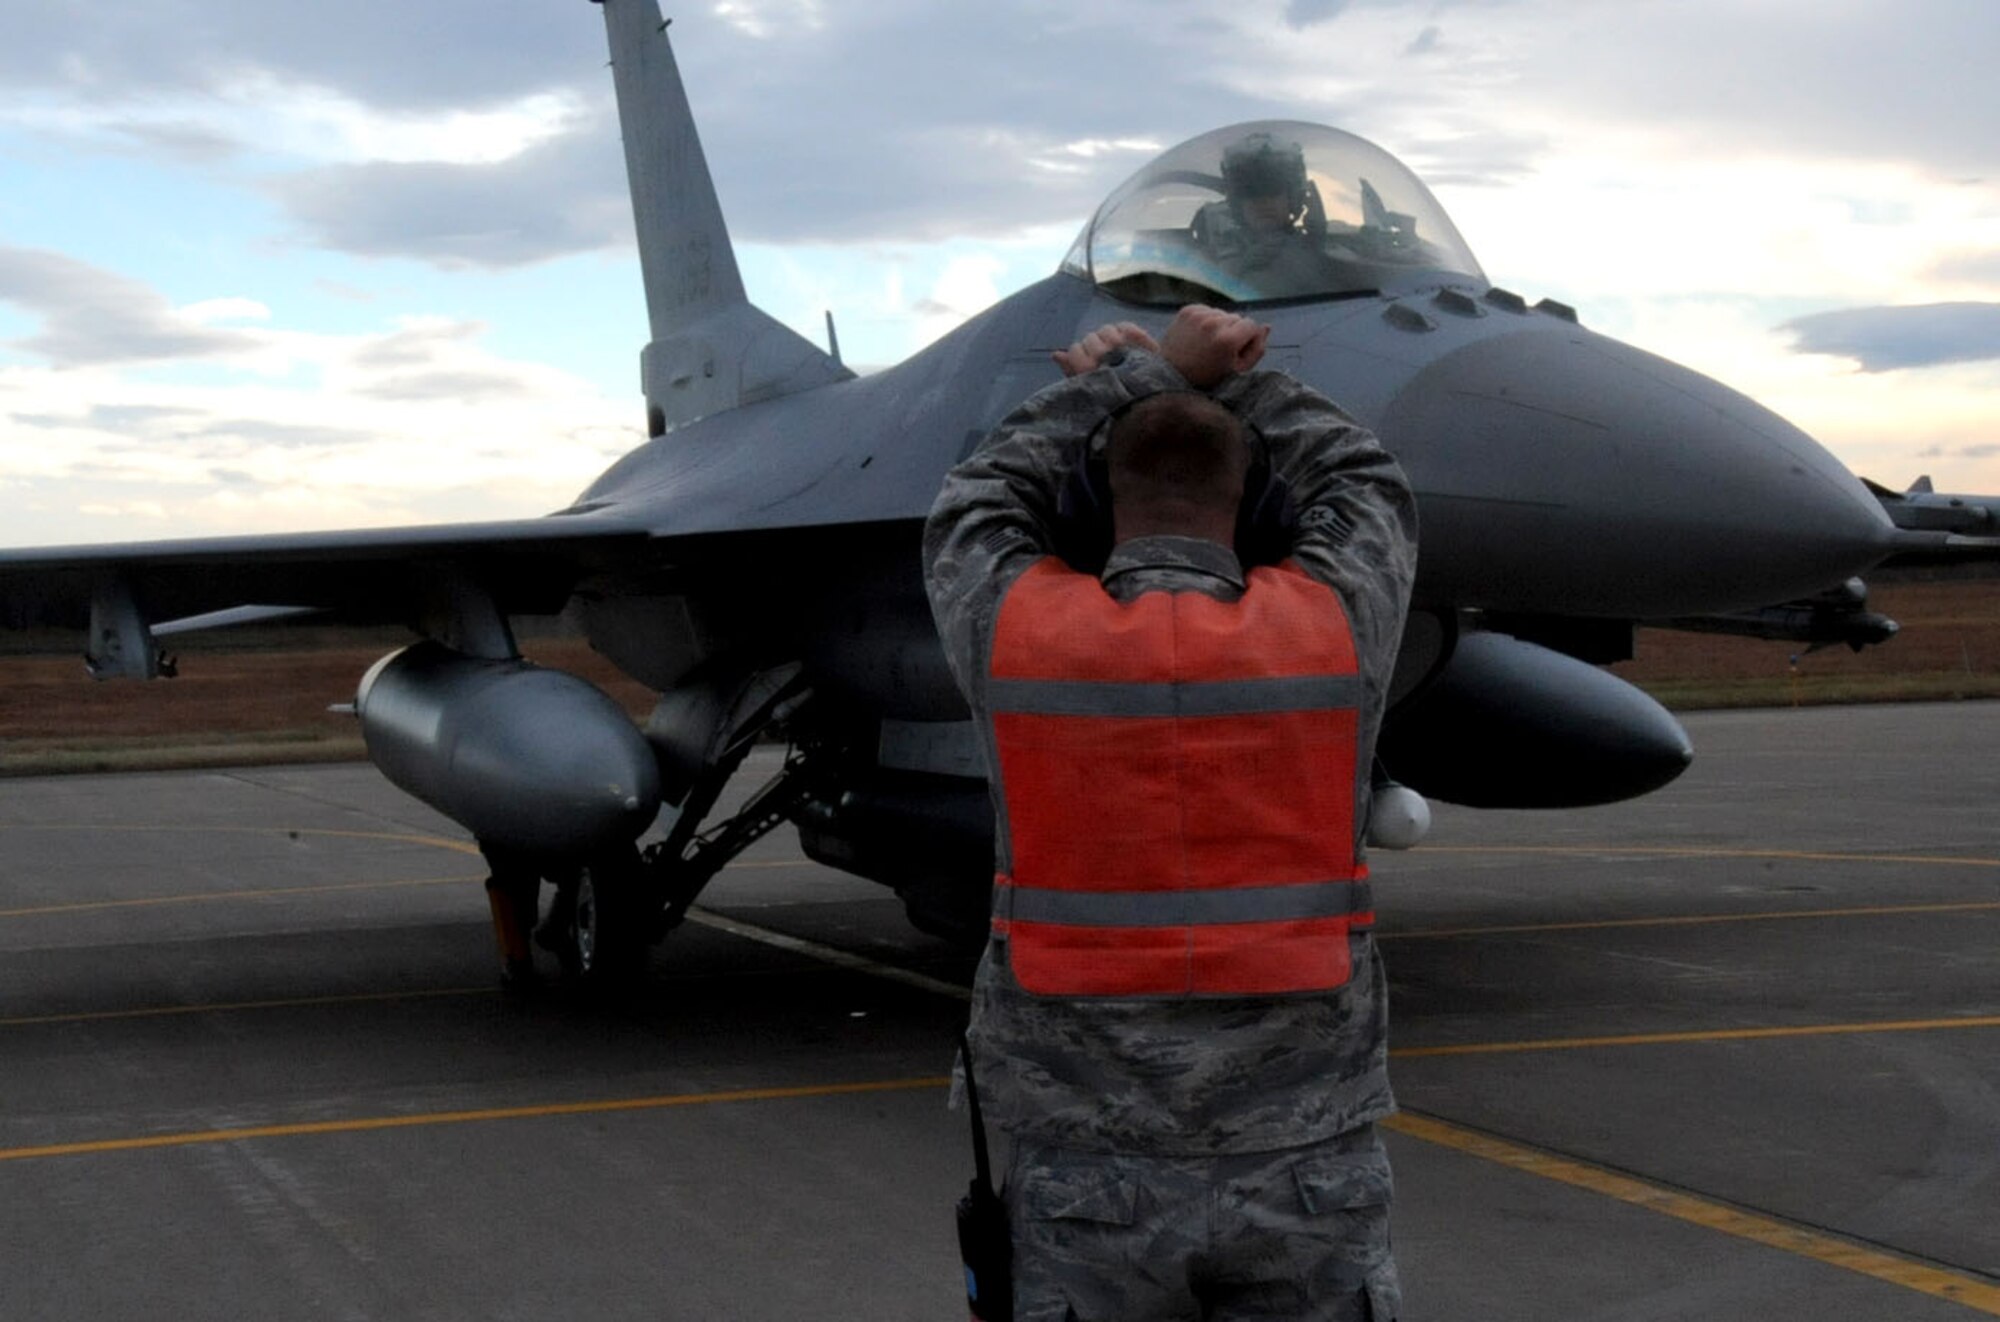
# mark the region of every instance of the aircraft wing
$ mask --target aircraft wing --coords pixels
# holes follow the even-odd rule
[[[663,542],[642,525],[612,516],[587,513],[508,521],[420,527],[220,537],[139,543],[0,550],[0,627],[101,627],[120,622],[145,628],[190,617],[227,613],[238,619],[279,618],[309,610],[354,623],[412,623],[466,587],[475,588],[503,613],[554,613],[577,583],[593,574],[639,568],[660,556]]]
[[[2000,559],[2000,497],[1936,492],[1928,476],[1923,476],[1902,493],[1863,478],[1864,484],[1875,497],[1898,530],[1897,550],[1883,563],[1894,566],[1936,565]]]

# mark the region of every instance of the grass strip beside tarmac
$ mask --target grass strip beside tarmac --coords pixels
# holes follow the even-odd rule
[[[365,760],[365,745],[358,734],[342,737],[311,731],[280,730],[264,732],[130,736],[99,736],[69,740],[0,740],[0,777],[180,770]]]
[[[1713,679],[1701,678],[1648,680],[1637,684],[1671,711],[1903,702],[1955,701],[2000,698],[2000,674],[1944,673],[1931,673]]]
[[[75,635],[57,633],[0,636],[0,776],[209,768],[294,762],[356,760],[366,755],[354,717],[329,712],[329,704],[351,702],[359,676],[386,650],[407,638],[399,630],[244,630],[183,649],[180,678],[168,681],[97,683],[85,677]],[[2000,578],[1882,583],[1871,604],[1903,622],[1903,632],[1890,643],[1855,653],[1839,646],[1807,651],[1792,643],[1640,627],[1635,657],[1609,668],[1674,711],[2000,698]],[[584,641],[545,630],[524,632],[521,645],[535,661],[584,676],[643,720],[657,696],[619,673]]]

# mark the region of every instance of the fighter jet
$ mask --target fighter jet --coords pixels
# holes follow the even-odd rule
[[[749,304],[656,0],[602,0],[651,325],[640,373],[649,436],[565,508],[541,519],[427,528],[202,539],[0,552],[0,619],[58,616],[87,627],[86,662],[102,678],[170,675],[160,640],[183,630],[292,615],[408,626],[418,638],[360,676],[353,704],[372,760],[391,781],[463,824],[486,852],[502,953],[520,973],[534,922],[572,974],[606,984],[627,976],[736,851],[788,821],[811,858],[896,888],[919,926],[947,932],[982,930],[991,870],[992,813],[967,712],[944,665],[922,589],[918,530],[945,473],[1025,397],[1058,378],[1049,354],[1105,321],[1134,321],[1156,333],[1191,301],[1241,309],[1272,325],[1267,361],[1336,398],[1399,455],[1419,495],[1422,561],[1376,775],[1412,794],[1485,807],[1582,806],[1645,793],[1679,774],[1692,750],[1673,718],[1600,665],[1629,656],[1639,621],[1857,646],[1886,639],[1896,626],[1868,610],[1858,574],[1891,559],[1993,553],[1990,501],[1866,486],[1801,430],[1717,382],[1588,329],[1574,309],[1493,286],[1429,190],[1386,151],[1346,132],[1301,122],[1264,122],[1221,129],[1172,148],[1113,191],[1056,270],[897,366],[865,377]],[[661,695],[643,729],[593,685],[519,656],[510,618],[562,612],[617,666]],[[755,742],[786,740],[783,768],[738,811],[714,820],[719,793]]]

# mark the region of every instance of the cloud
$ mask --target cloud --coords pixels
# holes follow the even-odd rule
[[[1431,187],[1459,186],[1488,187],[1516,182],[1535,173],[1537,163],[1552,146],[1550,138],[1540,132],[1476,128],[1447,134],[1414,136],[1400,144],[1400,157]]]
[[[79,427],[119,434],[128,434],[136,430],[142,430],[160,422],[198,416],[195,410],[179,407],[138,404],[114,405],[94,404],[79,414],[12,414],[12,420],[24,425],[47,429]]]
[[[849,356],[885,363],[989,297],[1048,271],[1083,218],[1154,151],[1231,121],[1293,117],[1335,124],[1387,146],[1434,186],[1496,279],[1581,306],[1586,324],[1704,364],[1822,434],[1899,439],[1889,469],[1920,445],[1958,446],[1994,435],[1990,362],[1928,370],[1919,407],[1891,366],[1940,349],[1773,326],[1806,310],[2000,298],[1994,198],[2000,195],[2000,81],[1985,74],[2000,9],[1959,0],[1872,7],[1857,0],[1625,0],[1168,0],[1092,6],[939,5],[933,0],[714,0],[682,9],[671,35],[745,269],[811,268],[752,293],[816,339],[821,308],[837,307]],[[618,378],[590,392],[494,351],[478,315],[524,347],[557,299],[571,328],[638,318],[624,260],[536,267],[566,253],[626,249],[631,226],[598,12],[583,0],[360,0],[340,6],[273,6],[269,0],[103,0],[86,25],[65,4],[18,6],[0,55],[0,151],[31,166],[57,134],[102,158],[49,169],[49,191],[9,194],[43,228],[13,242],[68,249],[73,239],[45,223],[81,185],[128,200],[73,226],[77,255],[133,275],[172,252],[228,261],[152,277],[184,298],[248,295],[269,302],[269,320],[225,318],[98,270],[43,266],[37,284],[0,260],[0,419],[0,474],[107,456],[110,435],[136,436],[162,472],[207,454],[209,467],[254,480],[244,519],[292,519],[311,485],[363,521],[443,512],[431,474],[409,478],[432,495],[383,501],[404,466],[487,472],[467,437],[539,435],[538,448],[498,438],[520,491],[539,455],[570,452],[563,428],[599,417],[612,452],[632,420],[623,354],[544,351],[584,372],[616,358]],[[96,408],[192,410],[116,423]],[[1004,273],[959,259],[1007,253]],[[411,310],[449,311],[452,319],[386,320]],[[340,334],[307,330],[302,315],[326,315]],[[1022,235],[1061,233],[1026,258]]]
[[[1288,0],[1284,17],[1287,25],[1294,29],[1301,29],[1336,18],[1347,8],[1349,0]]]
[[[215,163],[234,155],[241,145],[237,138],[210,125],[184,120],[158,122],[142,120],[114,120],[106,124],[108,131],[128,139],[146,154],[160,154],[202,165]]]
[[[1711,152],[1804,151],[1853,159],[1921,160],[1940,173],[2000,175],[2000,142],[1990,129],[2000,118],[2000,80],[1991,77],[1990,53],[2000,46],[2000,6],[1959,0],[1917,0],[1895,5],[1776,0],[1746,6],[1737,0],[1638,0],[1612,5],[1539,0],[1519,7],[1481,33],[1507,45],[1514,64],[1514,90],[1524,99],[1677,137],[1688,149]]]
[[[1012,3],[952,7],[916,0],[833,7],[815,0],[733,0],[683,15],[671,33],[733,229],[739,241],[861,243],[1004,236],[1036,224],[1079,222],[1142,157],[1063,155],[1079,139],[1174,141],[1245,118],[1305,117],[1356,129],[1398,150],[1498,132],[1518,150],[1448,160],[1437,183],[1490,183],[1524,176],[1571,126],[1620,127],[1678,140],[1685,152],[1806,149],[1917,160],[1961,174],[2000,176],[2000,84],[1981,65],[2000,40],[2000,7],[1942,0],[1888,6],[1791,0],[1638,0],[1609,6],[1568,0],[1251,0],[1228,7],[1190,0],[1052,10]],[[273,184],[304,238],[346,252],[493,268],[622,243],[623,180],[608,105],[602,24],[581,0],[356,0],[340,5],[273,5],[267,0],[110,0],[89,24],[59,5],[24,6],[0,52],[0,93],[96,109],[162,149],[215,156],[248,141],[344,163]],[[511,158],[511,168],[415,169],[425,161]],[[1453,59],[1410,62],[1446,46]]]
[[[1378,130],[1406,107],[1430,107],[1475,59],[1408,79],[1399,55],[1437,40],[1402,7],[1377,0],[1258,0],[1228,11],[1201,0],[1161,0],[1143,13],[1117,6],[1056,13],[1014,4],[943,6],[911,0],[832,8],[806,0],[739,0],[673,26],[675,47],[733,234],[740,243],[888,243],[1011,237],[1037,225],[1080,223],[1111,189],[1159,148],[1227,123],[1260,118],[1369,119]],[[259,184],[289,212],[297,239],[347,253],[493,270],[629,242],[629,209],[599,25],[588,6],[533,0],[429,0],[416,11],[381,0],[315,7],[276,20],[267,0],[132,0],[125,20],[83,26],[31,12],[0,57],[0,91],[22,91],[82,144],[142,140],[189,155],[280,158]],[[1479,130],[1481,124],[1425,123],[1426,141]],[[1457,174],[1510,177],[1520,166],[1512,160]]]
[[[777,21],[784,15],[750,6],[723,22],[676,24],[672,34],[718,190],[737,242],[926,242],[962,235],[1005,236],[1054,220],[1079,224],[1112,187],[1166,144],[1224,122],[1291,113],[1290,101],[1264,94],[1210,58],[1214,38],[1198,5],[1170,5],[1161,20],[1136,27],[1118,14],[1066,18],[1056,23],[1003,8],[931,6],[892,0],[821,23]],[[631,221],[618,133],[600,57],[562,71],[567,82],[543,95],[565,111],[511,156],[487,160],[352,160],[275,175],[262,186],[285,207],[302,241],[368,257],[411,257],[445,267],[501,268],[630,243]],[[1185,70],[1135,96],[1129,79],[1107,76],[1104,50],[1120,50],[1119,66]]]
[[[1000,297],[996,279],[1005,271],[1005,264],[990,254],[973,254],[950,259],[938,275],[928,295],[915,299],[909,307],[918,317],[918,335],[925,339],[932,339],[949,331]]]
[[[631,214],[622,179],[616,135],[608,123],[592,123],[587,131],[567,132],[504,160],[478,163],[384,162],[323,167],[276,178],[267,187],[283,203],[309,243],[356,255],[410,257],[448,268],[503,268],[630,242]]]
[[[42,319],[40,332],[11,342],[11,346],[38,356],[59,367],[213,357],[246,348],[253,342],[237,332],[209,327],[173,308],[155,289],[53,251],[0,247],[0,299]]]
[[[305,331],[273,312],[268,322],[243,325],[186,368],[133,353],[49,353],[50,363],[0,361],[0,469],[9,487],[0,540],[16,543],[129,539],[135,518],[164,519],[177,534],[388,524],[531,514],[559,506],[601,469],[607,457],[642,440],[635,408],[559,368],[499,354],[486,344],[481,324],[463,319],[411,318],[364,334]],[[125,306],[152,309],[156,320],[177,328],[183,320],[150,285],[79,264],[56,268],[59,287],[113,292]],[[20,262],[0,263],[0,290],[20,301]],[[198,307],[208,315],[241,315],[252,310],[246,303],[215,299]],[[40,306],[60,301],[40,286],[28,290]],[[27,266],[37,276],[52,268],[43,262]],[[118,344],[135,337],[117,327]]]
[[[1916,452],[1917,458],[1953,458],[1982,459],[2000,456],[2000,443],[1982,443],[1960,446],[1947,446],[1941,443],[1931,445]]]
[[[1787,321],[1780,329],[1792,335],[1797,351],[1855,358],[1865,372],[1874,372],[2000,358],[2000,303],[1965,302],[1916,306],[1855,308],[1809,315]]]
[[[479,322],[434,318],[420,320],[387,334],[368,338],[352,354],[350,360],[354,366],[369,369],[397,369],[423,365],[432,361],[440,351],[475,340],[486,329]]]
[[[438,371],[391,377],[364,388],[362,393],[377,399],[396,401],[457,400],[465,401],[498,399],[521,394],[525,388],[517,378],[504,372]]]
[[[1981,250],[1950,253],[1935,261],[1925,273],[1929,279],[1978,285],[2000,286],[2000,250]]]
[[[734,0],[718,0],[712,10],[716,16],[750,37],[763,38],[797,25],[815,28],[824,23],[821,0]]]
[[[325,447],[356,444],[369,439],[368,433],[357,429],[292,423],[263,419],[235,417],[208,421],[190,434],[206,438],[230,439],[285,448]]]
[[[488,104],[547,89],[572,70],[601,65],[604,55],[603,25],[582,5],[533,0],[347,0],[339,4],[274,4],[266,0],[106,0],[85,10],[64,3],[14,6],[8,16],[8,40],[0,45],[0,85],[23,91],[53,91],[102,102],[150,100],[162,92],[221,92],[257,76],[271,76],[281,84],[338,87],[373,105],[408,108]]]
[[[176,309],[176,315],[185,320],[196,324],[207,325],[219,322],[244,321],[268,321],[271,315],[269,307],[256,300],[240,297],[221,297],[184,305]]]

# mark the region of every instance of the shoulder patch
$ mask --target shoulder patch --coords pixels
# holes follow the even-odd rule
[[[1027,543],[1031,540],[1026,532],[1016,527],[1004,526],[990,530],[981,537],[979,543],[983,551],[996,556],[1016,546]]]

